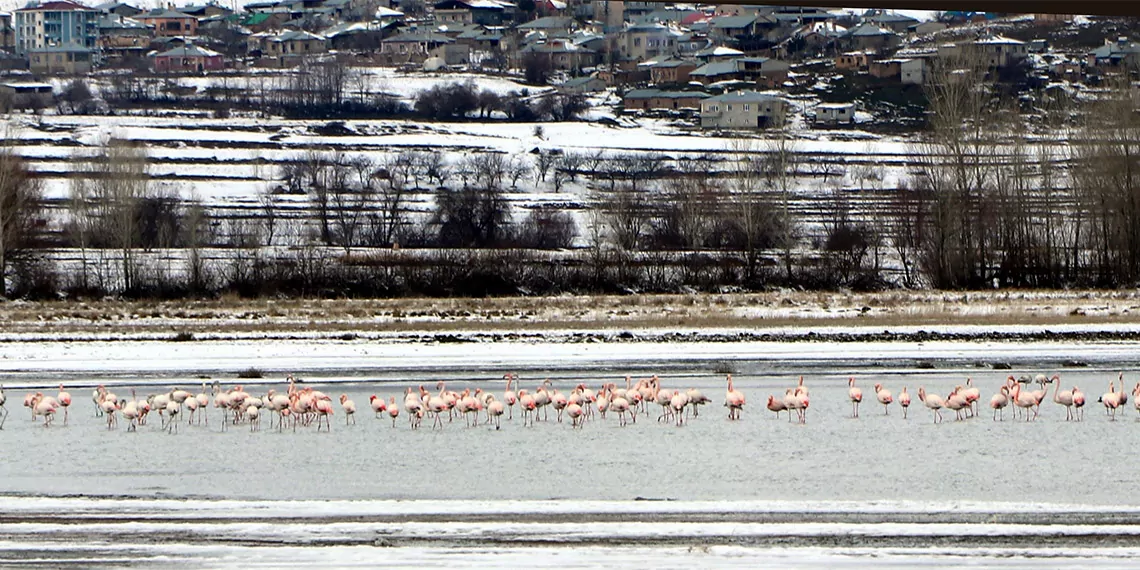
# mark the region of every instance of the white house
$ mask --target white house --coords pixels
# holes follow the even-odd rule
[[[920,85],[924,84],[925,76],[925,67],[926,63],[924,58],[916,58],[912,59],[906,59],[901,62],[901,81],[905,84],[915,84]]]
[[[853,122],[855,107],[854,103],[822,103],[816,106],[816,113],[815,120],[816,124],[827,125],[848,125]]]
[[[702,128],[765,128],[783,124],[787,105],[784,99],[753,91],[738,91],[707,98],[702,101],[700,115]]]

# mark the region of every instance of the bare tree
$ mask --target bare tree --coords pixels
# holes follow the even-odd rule
[[[6,136],[0,149],[0,296],[5,296],[7,291],[6,284],[7,270],[11,260],[18,253],[24,251],[32,244],[43,227],[42,209],[42,188],[38,180],[34,178],[24,159],[13,152],[10,141]]]

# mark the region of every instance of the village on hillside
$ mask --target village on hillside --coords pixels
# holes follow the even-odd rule
[[[537,89],[515,97],[563,97],[547,114],[555,120],[576,117],[588,108],[586,102],[609,102],[619,114],[673,117],[703,129],[764,129],[795,121],[832,128],[858,124],[865,129],[908,129],[922,124],[924,84],[940,59],[966,53],[1013,92],[1059,90],[1072,97],[1082,86],[1097,86],[1106,76],[1140,67],[1140,46],[1130,39],[1128,23],[1077,16],[944,12],[924,21],[886,10],[850,11],[799,7],[673,4],[652,2],[533,0],[441,0],[433,4],[411,0],[265,0],[246,4],[240,12],[217,3],[150,8],[115,1],[93,6],[60,0],[28,5],[0,18],[0,43],[4,108],[31,109],[54,107],[61,96],[72,113],[110,112],[105,98],[140,103],[157,100],[267,109],[234,93],[253,90],[248,81],[229,84],[229,78],[310,72],[325,82],[331,74],[312,71],[316,67],[391,68],[403,76],[460,72],[512,78]],[[498,118],[525,120],[543,116],[500,97],[456,109],[414,109],[429,118]],[[346,110],[306,109],[309,118],[393,115],[413,108],[369,103]],[[64,77],[99,76],[112,85],[104,89],[69,89]],[[343,78],[332,92],[337,104],[356,92],[383,95],[383,89],[347,85]],[[182,76],[215,77],[216,82],[185,85],[171,79]],[[313,92],[319,88],[299,80],[294,89]]]

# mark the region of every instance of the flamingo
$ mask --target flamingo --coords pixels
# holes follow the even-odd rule
[[[670,405],[676,418],[676,425],[679,426],[683,425],[684,415],[684,408],[690,403],[688,395],[675,390],[670,400]]]
[[[566,406],[566,412],[569,418],[571,419],[573,428],[581,428],[584,424],[584,411],[580,404],[573,403]]]
[[[1117,408],[1122,404],[1118,393],[1115,392],[1115,382],[1110,382],[1109,392],[1103,394],[1099,401],[1105,406],[1107,414],[1111,415],[1112,419],[1115,420],[1115,413]]]
[[[728,373],[727,378],[727,390],[724,405],[729,408],[729,420],[738,420],[742,409],[745,404],[745,397],[743,393],[734,389],[732,375]]]
[[[133,399],[130,401],[125,402],[121,408],[121,413],[124,418],[128,420],[127,432],[137,431],[138,408],[138,404],[137,400]]]
[[[355,415],[356,408],[355,404],[347,395],[342,393],[339,399],[346,416],[346,425],[348,425],[350,418],[353,425],[355,425]]]
[[[546,379],[540,387],[535,392],[533,396],[536,409],[536,413],[533,415],[538,416],[537,411],[543,411],[543,421],[548,421],[548,407],[552,401],[550,394],[547,390],[546,386],[553,386],[550,380]],[[534,420],[532,419],[532,425]]]
[[[488,418],[488,422],[490,422],[492,417],[497,430],[500,429],[500,424],[501,416],[503,415],[505,406],[503,402],[496,399],[494,399],[492,395],[490,400],[486,406],[486,411]]]
[[[1001,419],[1004,420],[1004,409],[1009,405],[1009,390],[1008,386],[1002,386],[997,394],[991,397],[990,406],[994,411],[993,420],[998,421],[999,412],[1002,415]]]
[[[245,414],[250,423],[250,432],[255,431],[260,429],[260,408],[257,406],[250,406],[246,407]]]
[[[858,418],[858,407],[862,399],[862,393],[861,389],[855,386],[855,379],[853,376],[849,378],[849,386],[848,397],[852,404],[852,418]]]
[[[686,396],[688,397],[688,401],[691,406],[693,417],[697,417],[699,406],[706,405],[712,401],[698,389],[695,388],[691,388],[686,391]]]
[[[119,402],[111,398],[107,398],[102,402],[101,407],[103,414],[107,418],[108,430],[113,429],[117,424],[117,418],[114,413],[119,410],[120,406]]]
[[[803,377],[801,375],[798,385],[793,392],[793,397],[795,401],[794,410],[795,408],[801,424],[806,424],[806,412],[810,405],[808,390],[804,385]]]
[[[788,414],[789,424],[792,421],[791,412],[796,411],[798,417],[798,399],[795,388],[788,388],[785,393],[782,402],[786,410],[788,410]]]
[[[507,409],[508,416],[508,420],[513,420],[513,408],[519,400],[516,394],[511,388],[512,381],[517,382],[517,374],[508,373],[503,375],[507,380],[507,385],[504,394],[503,400]]]
[[[33,410],[36,415],[44,417],[44,426],[48,427],[53,420],[59,403],[53,398],[49,396],[44,396],[40,393],[36,393],[33,400],[32,405]]]
[[[166,429],[169,433],[177,431],[177,424],[176,417],[179,413],[181,408],[179,404],[173,400],[169,400],[165,405],[165,411],[168,417]]]
[[[387,411],[389,415],[392,420],[392,427],[395,428],[396,426],[396,421],[400,412],[399,408],[396,404],[396,400],[395,396],[392,396],[387,407]]]
[[[920,386],[918,393],[919,400],[923,402],[925,406],[932,410],[934,417],[934,423],[940,423],[942,420],[940,410],[944,405],[944,401],[942,397],[935,394],[927,394],[924,387]]]
[[[961,391],[966,400],[966,402],[969,406],[968,410],[971,416],[976,416],[976,409],[977,401],[981,398],[980,390],[973,385],[972,378],[968,377],[966,381],[966,387]]]
[[[624,427],[627,423],[625,415],[630,409],[629,401],[623,396],[617,396],[615,395],[610,403],[609,407],[619,415],[619,425]]]
[[[771,411],[776,413],[776,419],[778,419],[780,411],[786,411],[787,407],[783,400],[777,400],[774,395],[769,395],[766,407]]]
[[[1058,375],[1053,375],[1053,381],[1056,385],[1053,401],[1066,407],[1066,422],[1075,419],[1072,407],[1074,403],[1073,392],[1072,390],[1061,391],[1060,380]]]
[[[1021,383],[1015,383],[1012,388],[1011,395],[1014,405],[1023,410],[1026,416],[1026,422],[1036,418],[1038,414],[1035,408],[1039,403],[1035,395],[1030,392],[1022,392]],[[1033,418],[1030,418],[1028,412],[1032,409],[1034,412]]]
[[[890,390],[884,388],[881,383],[876,383],[874,387],[876,398],[880,404],[884,405],[885,415],[889,415],[889,406],[893,401],[893,396]]]
[[[1074,386],[1072,389],[1073,406],[1077,409],[1074,412],[1074,417],[1079,421],[1083,420],[1083,408],[1086,400],[1084,393],[1080,391],[1078,387]]]
[[[374,412],[374,416],[378,418],[380,414],[386,411],[387,406],[385,400],[382,398],[378,397],[374,394],[372,394],[369,399],[370,407]]]
[[[610,390],[612,384],[606,384],[599,393],[598,393],[595,404],[599,413],[604,420],[611,403],[612,392]]]
[[[100,417],[104,414],[101,405],[105,391],[104,386],[100,383],[92,393],[92,400],[96,410],[96,417]]]
[[[963,392],[963,387],[959,385],[955,387],[951,393],[944,401],[945,407],[956,412],[956,421],[961,421],[963,418],[962,411],[968,408],[969,405]]]
[[[65,391],[62,382],[59,386],[59,392],[57,398],[59,405],[63,407],[65,412],[64,425],[68,425],[68,410],[72,400],[71,394]]]
[[[203,381],[201,388],[201,392],[194,397],[197,402],[197,406],[200,411],[197,415],[199,416],[199,423],[203,423],[208,426],[208,416],[207,409],[210,402],[210,397],[206,392],[206,383]]]
[[[526,426],[529,419],[529,421],[531,426],[533,426],[537,415],[537,404],[534,396],[523,390],[518,391],[518,400],[523,416],[524,426]]]
[[[314,403],[317,414],[317,430],[320,431],[320,424],[322,417],[325,421],[327,431],[331,432],[331,421],[329,416],[333,415],[334,411],[329,399],[317,399]]]
[[[903,410],[904,414],[904,419],[907,419],[907,415],[908,409],[911,403],[911,398],[907,391],[907,387],[905,385],[901,391],[899,395],[898,401],[900,406]]]

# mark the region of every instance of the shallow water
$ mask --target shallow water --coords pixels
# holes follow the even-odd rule
[[[1095,401],[1115,373],[1109,370],[1062,371],[1064,389],[1079,383],[1089,399],[1084,422],[1066,422],[1064,408],[1046,401],[1038,421],[992,421],[985,404],[1010,371],[971,371],[982,393],[980,417],[956,422],[951,411],[939,426],[916,399],[919,383],[945,396],[965,375],[954,371],[892,371],[858,368],[815,370],[806,380],[813,400],[804,426],[764,410],[765,397],[793,385],[795,378],[748,368],[733,379],[749,400],[740,422],[726,419],[723,376],[698,369],[672,369],[661,380],[666,390],[698,387],[714,401],[683,427],[657,421],[658,407],[626,427],[596,417],[578,431],[555,418],[524,428],[517,413],[498,430],[484,425],[469,429],[458,416],[439,429],[410,430],[406,417],[375,419],[368,408],[368,394],[400,396],[407,384],[378,373],[376,382],[325,382],[319,375],[306,376],[306,384],[334,396],[346,392],[360,410],[351,426],[337,405],[330,434],[307,427],[277,431],[265,417],[258,433],[243,424],[222,429],[219,411],[210,408],[209,427],[180,425],[176,434],[160,430],[157,416],[135,433],[108,429],[89,401],[90,388],[73,388],[69,424],[44,428],[20,405],[27,390],[7,390],[9,416],[0,437],[5,449],[0,466],[0,561],[60,564],[151,565],[161,560],[187,567],[377,564],[376,555],[393,567],[424,565],[512,566],[523,559],[535,566],[597,567],[649,560],[656,566],[950,566],[961,555],[980,565],[1012,567],[1052,566],[1070,562],[1106,567],[1139,559],[1140,496],[1131,492],[1140,482],[1132,451],[1140,442],[1140,429],[1132,400],[1114,422]],[[885,416],[870,387],[880,380],[897,395],[904,383],[915,398],[907,420],[895,404]],[[580,380],[594,386],[614,377],[600,363],[556,376],[555,386],[565,392]],[[854,372],[865,395],[860,418],[852,419],[845,378]],[[448,381],[448,389],[484,388],[501,395],[504,380],[488,375],[484,381]],[[139,395],[169,389],[168,379],[142,376],[135,386]],[[446,368],[438,376],[480,379],[482,371]],[[523,388],[533,391],[544,374],[539,369],[524,374]],[[77,499],[46,499],[42,497],[106,497],[94,507]],[[245,385],[255,395],[284,383]],[[982,528],[986,541],[960,539]],[[116,385],[113,391],[128,398],[130,385]],[[647,537],[665,537],[653,547],[643,544]],[[1081,548],[1097,545],[1096,558]],[[320,555],[305,548],[321,544]]]

